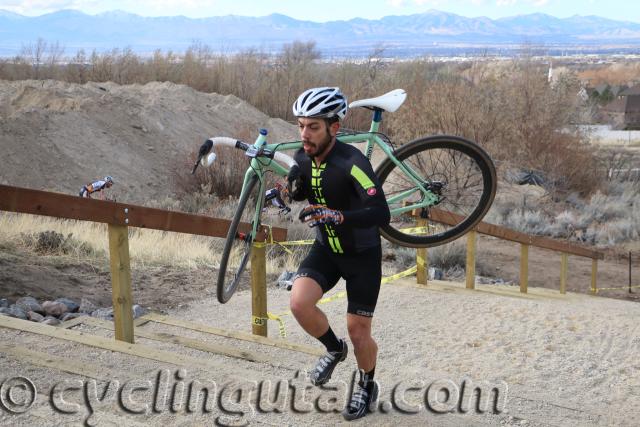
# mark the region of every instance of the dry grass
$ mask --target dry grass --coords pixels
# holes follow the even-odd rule
[[[23,214],[0,213],[0,242],[4,243],[23,244],[29,240],[29,236],[36,236],[41,233],[49,231],[54,231],[65,236],[71,235],[75,241],[81,242],[87,245],[93,249],[93,253],[97,256],[108,253],[107,230],[107,225],[85,222],[66,220],[60,220],[46,217]]]
[[[0,246],[4,247],[19,246],[40,254],[63,256],[78,262],[108,262],[108,242],[107,225],[82,221],[67,220],[23,214],[0,213]],[[130,228],[129,233],[129,249],[132,267],[167,265],[179,268],[193,269],[202,266],[218,266],[220,257],[224,243],[224,239],[136,228]],[[277,245],[269,246],[267,257],[267,274],[279,274],[283,270],[295,271],[308,250],[305,246],[287,246],[288,251]],[[264,220],[273,225],[289,228],[289,240],[299,240],[310,239],[313,235],[306,225],[295,223],[276,214],[266,213]],[[230,218],[235,208],[235,200],[227,200],[218,204],[217,217]],[[175,208],[180,203],[174,201],[171,205]],[[43,239],[55,242],[42,244]],[[61,243],[55,243],[58,237]]]
[[[27,243],[41,234],[52,231],[65,236],[71,235],[76,245],[92,248],[91,250],[73,251],[65,251],[64,255],[72,257],[79,261],[103,260],[108,257],[108,242],[107,225],[81,221],[65,220],[31,215],[2,213],[0,217],[0,243],[21,245],[30,248],[34,248]],[[209,248],[209,238],[178,233],[168,233],[154,230],[130,229],[129,236],[129,247],[132,266],[159,265],[172,265],[183,268],[193,268],[199,265],[210,265],[215,262],[215,255]]]

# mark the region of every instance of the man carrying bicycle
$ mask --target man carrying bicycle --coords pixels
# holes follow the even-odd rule
[[[381,279],[381,247],[379,227],[389,223],[390,212],[381,187],[369,161],[355,146],[339,142],[336,136],[347,110],[347,100],[338,88],[313,88],[302,93],[293,105],[293,113],[297,118],[303,146],[294,156],[299,166],[292,168],[288,176],[290,198],[297,200],[307,199],[310,204],[300,212],[300,219],[316,229],[316,239],[309,254],[301,264],[294,280],[290,301],[291,311],[303,329],[325,345],[327,353],[319,359],[311,375],[312,384],[319,386],[327,382],[337,364],[346,358],[349,349],[344,339],[338,339],[329,324],[327,317],[316,304],[341,278],[345,278],[348,301],[347,327],[359,370],[360,378],[343,413],[344,419],[351,420],[362,417],[377,404],[378,386],[374,380],[377,353],[378,347],[371,334],[372,318],[379,292]]]

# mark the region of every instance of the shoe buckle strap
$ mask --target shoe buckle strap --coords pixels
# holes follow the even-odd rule
[[[354,407],[356,408],[362,404],[367,404],[368,392],[361,387],[359,385],[358,387],[351,397],[350,407]]]

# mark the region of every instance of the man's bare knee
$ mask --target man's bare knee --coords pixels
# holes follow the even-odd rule
[[[367,342],[371,339],[371,332],[370,321],[366,321],[364,317],[362,321],[349,321],[347,326],[349,337],[352,342],[356,347]]]
[[[290,309],[296,318],[307,312],[315,306],[315,303],[307,301],[303,298],[297,298],[292,294],[290,301]]]
[[[296,318],[314,308],[316,303],[322,296],[322,289],[314,280],[307,278],[299,278],[294,281],[290,298],[290,309]]]

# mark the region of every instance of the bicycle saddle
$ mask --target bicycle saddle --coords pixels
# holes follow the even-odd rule
[[[402,89],[396,89],[377,97],[355,101],[349,104],[349,108],[359,107],[363,107],[371,109],[382,109],[383,111],[394,112],[400,107],[406,98],[406,92]]]

